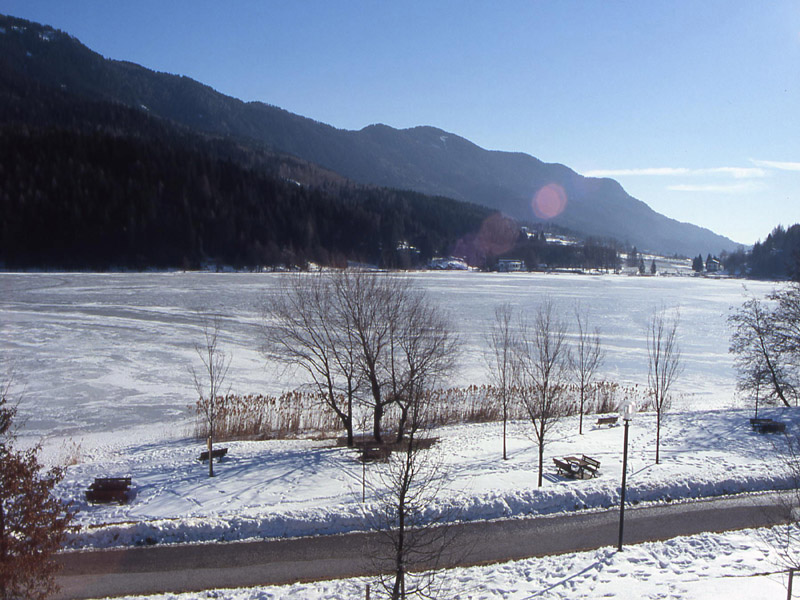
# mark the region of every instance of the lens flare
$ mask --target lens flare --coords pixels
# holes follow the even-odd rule
[[[496,212],[484,220],[479,231],[460,238],[453,250],[453,255],[465,258],[469,265],[479,265],[483,263],[487,256],[497,256],[509,251],[514,245],[519,235],[519,226],[511,219]]]
[[[540,219],[546,220],[554,218],[561,214],[565,210],[567,203],[567,196],[565,190],[559,185],[555,183],[551,183],[538,190],[531,203],[535,215]]]

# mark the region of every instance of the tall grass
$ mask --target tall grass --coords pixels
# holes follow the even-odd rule
[[[335,413],[326,405],[322,396],[314,392],[292,391],[278,397],[258,395],[229,395],[217,397],[214,408],[215,417],[215,439],[219,441],[242,439],[278,439],[305,436],[326,436],[339,434],[342,426]],[[468,423],[494,422],[502,420],[502,410],[497,389],[489,385],[473,386],[428,390],[426,400],[429,407],[427,425],[432,427]],[[642,411],[648,409],[650,401],[647,389],[637,385],[626,386],[611,382],[598,382],[590,387],[585,404],[585,414],[617,412],[624,402],[634,401]],[[577,415],[579,409],[578,390],[577,386],[566,386],[567,400],[565,415]],[[208,428],[198,401],[195,434],[199,440],[208,436]],[[509,408],[509,419],[514,420],[527,419],[524,407],[512,402]],[[385,414],[384,422],[387,429],[393,429],[399,418],[399,410],[391,407]],[[518,395],[519,390],[512,390],[512,396]]]
[[[291,391],[278,396],[249,395],[243,396],[231,394],[217,397],[214,408],[215,420],[214,434],[215,440],[221,441],[239,439],[267,439],[297,437],[301,435],[322,434],[335,431],[339,428],[339,422],[334,412],[324,404],[318,394],[299,391]],[[208,434],[208,424],[202,413],[198,400],[195,428],[195,434],[198,439],[204,439]]]

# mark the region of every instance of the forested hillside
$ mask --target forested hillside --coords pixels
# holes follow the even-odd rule
[[[474,205],[407,192],[359,186],[309,163],[224,139],[203,136],[119,104],[91,101],[29,81],[0,64],[0,260],[9,267],[92,268],[198,267],[205,261],[241,266],[303,265],[308,261],[339,265],[350,259],[388,267],[417,265],[436,254],[447,254],[461,238],[478,231],[491,211]]]
[[[399,130],[383,125],[371,125],[357,131],[340,130],[262,102],[245,102],[219,93],[208,86],[186,77],[156,72],[135,64],[106,59],[65,33],[35,23],[0,15],[0,60],[4,71],[90,100],[115,102],[180,124],[196,132],[218,136],[230,136],[245,144],[254,143],[307,160],[362,184],[414,190],[421,193],[463,200],[504,212],[519,221],[541,222],[577,231],[584,237],[613,238],[622,243],[662,253],[684,253],[733,251],[737,244],[708,230],[665,217],[631,196],[614,180],[585,178],[564,165],[544,162],[523,153],[489,151],[457,135],[430,126]],[[543,214],[530,206],[539,191],[555,185],[565,197],[559,214]]]

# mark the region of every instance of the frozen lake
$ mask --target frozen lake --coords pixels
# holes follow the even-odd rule
[[[0,350],[5,370],[12,369],[26,434],[61,435],[117,431],[141,425],[168,427],[185,419],[194,396],[189,366],[200,365],[193,348],[203,335],[198,310],[223,314],[222,349],[234,355],[229,377],[234,392],[275,394],[301,383],[266,363],[259,352],[260,306],[265,296],[275,292],[281,274],[160,273],[156,274],[25,274],[0,274]],[[600,328],[607,354],[603,378],[620,382],[645,384],[647,376],[646,327],[653,309],[679,307],[681,318],[679,336],[686,369],[676,385],[680,408],[712,408],[734,404],[735,378],[728,350],[727,314],[744,300],[743,281],[681,277],[654,277],[426,272],[408,276],[450,310],[461,335],[463,350],[455,386],[486,382],[483,354],[485,332],[491,323],[495,306],[508,301],[523,311],[531,311],[547,296],[570,323],[576,302],[589,309],[593,323]],[[772,283],[747,282],[748,293],[762,295],[775,287]]]

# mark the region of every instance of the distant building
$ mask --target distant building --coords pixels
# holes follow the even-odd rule
[[[713,258],[706,261],[706,272],[713,273],[718,272],[722,270],[722,266],[719,260]]]
[[[525,263],[523,260],[515,259],[498,259],[498,272],[521,272],[526,270]]]
[[[428,265],[429,269],[440,270],[468,270],[468,265],[464,259],[456,257],[449,257],[445,258],[441,257],[432,258]]]

